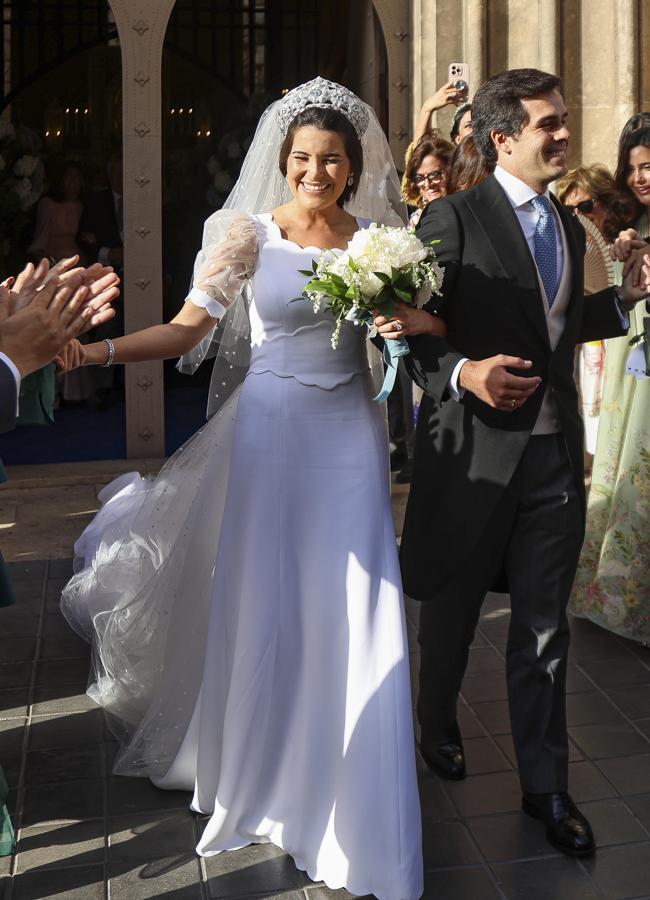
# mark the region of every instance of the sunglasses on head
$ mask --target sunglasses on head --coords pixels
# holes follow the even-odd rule
[[[572,214],[576,215],[576,212],[580,212],[584,214],[588,214],[593,212],[594,208],[598,201],[594,199],[589,199],[580,202],[574,205],[569,204],[565,204],[565,208]]]
[[[434,170],[423,174],[417,174],[413,176],[413,183],[419,185],[425,182],[430,183],[435,183],[440,181],[444,178],[446,174],[444,170]]]

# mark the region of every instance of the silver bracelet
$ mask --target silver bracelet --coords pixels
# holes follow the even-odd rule
[[[106,362],[101,366],[107,368],[113,365],[113,362],[115,354],[115,346],[110,338],[105,338],[104,341],[107,345],[108,349],[108,356]]]

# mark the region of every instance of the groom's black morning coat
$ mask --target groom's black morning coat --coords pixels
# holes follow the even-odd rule
[[[625,334],[611,288],[584,298],[583,258],[586,238],[580,224],[553,198],[566,232],[572,279],[564,331],[555,350],[551,350],[537,270],[517,216],[499,182],[492,175],[476,187],[429,204],[420,221],[418,236],[425,241],[440,239],[436,252],[445,273],[442,287],[443,301],[431,303],[440,309],[449,327],[446,339],[423,336],[409,339],[411,354],[404,359],[411,375],[425,392],[420,408],[416,439],[415,468],[401,542],[401,559],[405,593],[424,601],[450,582],[464,566],[481,565],[481,538],[491,514],[513,474],[535,424],[547,383],[552,387],[584,512],[583,431],[573,373],[576,343]],[[527,402],[513,412],[497,411],[467,391],[459,403],[451,398],[446,388],[455,365],[463,356],[476,360],[502,354],[533,360],[532,369],[515,374],[542,376],[542,384]]]

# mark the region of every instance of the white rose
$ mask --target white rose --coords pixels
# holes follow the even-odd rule
[[[14,173],[21,178],[30,178],[37,168],[38,162],[38,158],[30,155],[25,154],[19,159],[17,161],[14,166]]]

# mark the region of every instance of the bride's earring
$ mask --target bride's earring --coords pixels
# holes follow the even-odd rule
[[[350,174],[347,180],[347,186],[350,187],[352,186],[354,182],[354,178],[353,174]]]

